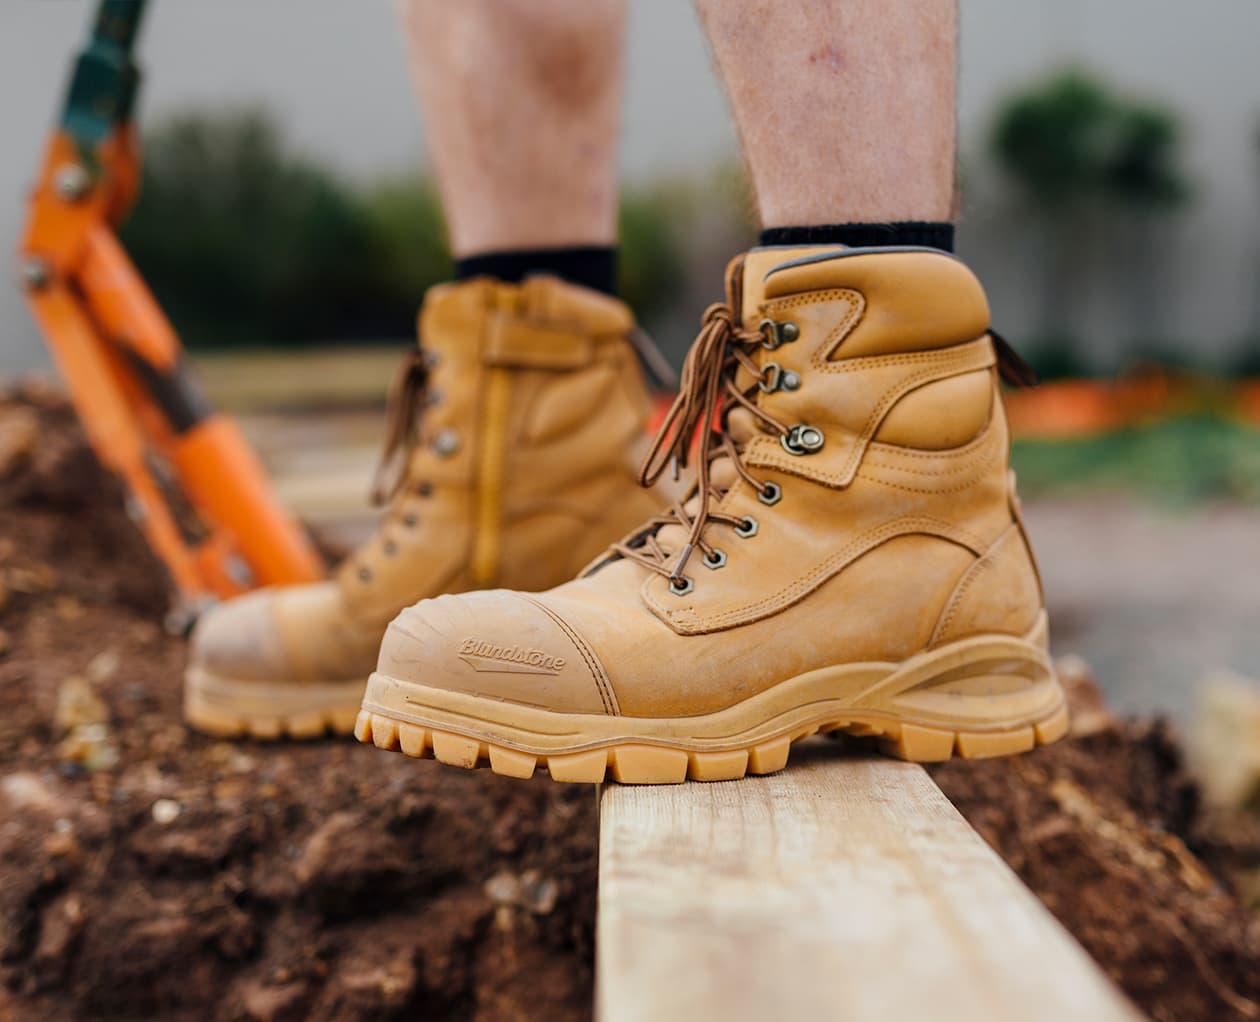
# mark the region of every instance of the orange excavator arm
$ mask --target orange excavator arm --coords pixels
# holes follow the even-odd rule
[[[124,481],[132,515],[167,568],[184,609],[258,585],[307,581],[323,576],[322,562],[298,523],[278,503],[260,463],[230,418],[211,409],[194,384],[180,341],[114,233],[138,193],[139,147],[131,116],[140,77],[131,55],[146,0],[102,0],[87,47],[77,60],[62,115],[30,199],[29,217],[20,252],[23,284],[30,305],[98,458]]]

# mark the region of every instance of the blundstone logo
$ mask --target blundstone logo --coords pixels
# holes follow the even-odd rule
[[[556,675],[565,667],[565,658],[552,656],[538,649],[497,645],[473,638],[467,638],[460,644],[458,656],[476,671],[527,674]]]

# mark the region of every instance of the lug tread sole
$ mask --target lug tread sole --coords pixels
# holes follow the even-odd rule
[[[250,738],[263,741],[296,740],[313,740],[330,736],[347,736],[354,732],[359,706],[310,710],[289,714],[262,715],[238,713],[198,704],[188,699],[185,704],[184,720],[195,729],[211,736],[226,739]]]
[[[954,757],[973,759],[1012,755],[1053,743],[1065,735],[1069,726],[1068,708],[1064,705],[1036,723],[1001,731],[954,730],[862,717],[858,714],[797,729],[790,734],[728,750],[694,751],[635,742],[614,743],[590,750],[559,754],[532,754],[463,735],[396,719],[380,712],[361,710],[353,726],[356,739],[384,750],[397,750],[415,758],[435,758],[440,762],[469,769],[486,766],[501,776],[528,779],[542,766],[556,782],[600,783],[609,779],[628,784],[672,784],[687,781],[719,781],[777,772],[787,765],[792,744],[814,734],[841,732],[856,736],[876,738],[881,752],[910,762],[941,762]]]

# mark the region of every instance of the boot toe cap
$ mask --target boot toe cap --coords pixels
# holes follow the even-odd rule
[[[243,595],[213,606],[200,617],[192,635],[190,647],[190,665],[225,678],[263,681],[283,678],[290,670],[276,618],[278,590],[264,589]]]
[[[383,628],[359,624],[349,617],[338,587],[332,582],[261,589],[219,604],[203,615],[192,635],[189,666],[222,678],[240,681],[295,683],[365,680],[373,664]]]
[[[573,628],[536,597],[505,590],[491,590],[424,600],[400,614],[389,627],[380,651],[378,673],[412,684],[564,712],[583,713],[613,713],[617,711],[607,675],[594,652]]]

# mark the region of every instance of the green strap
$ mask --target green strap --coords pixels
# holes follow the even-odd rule
[[[92,163],[94,151],[117,127],[130,119],[141,74],[132,59],[132,50],[147,0],[101,0],[93,30],[86,47],[76,61],[62,116],[62,127],[74,138],[84,159]]]

